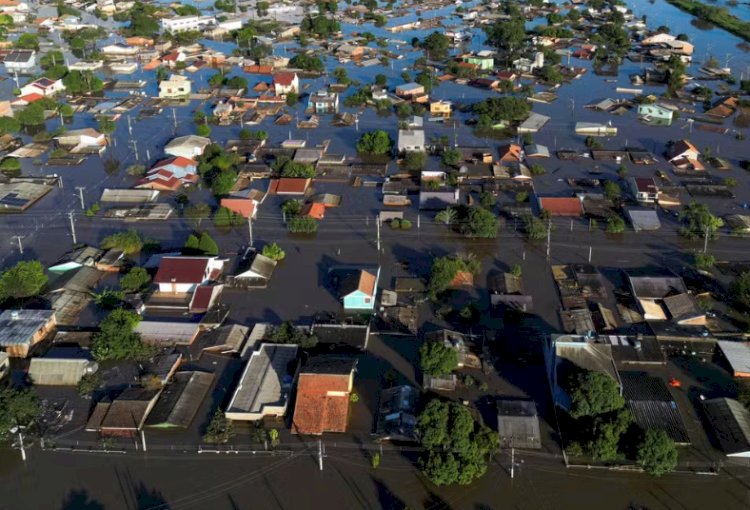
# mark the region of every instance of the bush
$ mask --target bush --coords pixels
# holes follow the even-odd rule
[[[140,252],[143,247],[143,241],[135,230],[130,230],[116,233],[106,237],[102,241],[100,246],[104,249],[115,249],[123,251],[127,255],[134,254]]]
[[[624,232],[625,228],[625,221],[620,217],[615,215],[611,215],[607,221],[606,232],[612,234],[620,234]]]
[[[390,154],[393,142],[387,132],[380,130],[365,133],[362,135],[356,145],[357,152],[364,154],[379,155]]]
[[[144,268],[134,267],[127,272],[120,280],[120,288],[125,292],[137,292],[147,287],[151,280],[151,279],[148,273]]]
[[[196,133],[198,136],[205,137],[209,137],[211,133],[211,128],[205,124],[201,124],[201,125],[196,126]]]
[[[285,257],[285,253],[278,244],[272,243],[264,246],[261,252],[262,255],[277,261],[283,260]]]
[[[696,253],[694,256],[694,264],[697,269],[707,271],[711,270],[714,266],[716,261],[714,256],[709,254],[701,253]]]
[[[310,217],[298,217],[293,217],[288,220],[287,225],[288,231],[292,233],[314,233],[317,231],[318,225],[317,221]]]

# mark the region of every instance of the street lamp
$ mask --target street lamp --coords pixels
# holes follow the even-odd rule
[[[11,434],[18,434],[19,441],[22,459],[25,463],[27,459],[23,441],[23,436],[22,432],[26,427],[18,425],[10,429]]]

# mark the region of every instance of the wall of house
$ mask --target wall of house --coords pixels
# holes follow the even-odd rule
[[[373,309],[374,305],[374,299],[359,291],[357,291],[344,297],[344,307],[347,309]]]

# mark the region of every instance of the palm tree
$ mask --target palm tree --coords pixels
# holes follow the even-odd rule
[[[457,211],[453,208],[449,207],[442,211],[441,211],[436,215],[435,220],[437,223],[441,223],[447,225],[451,225],[455,222],[457,217]]]

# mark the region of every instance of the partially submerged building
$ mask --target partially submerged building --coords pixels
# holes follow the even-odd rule
[[[46,338],[56,326],[56,318],[54,310],[23,310],[5,310],[0,315],[0,345],[10,357],[23,358],[27,357],[32,347]]]
[[[295,408],[291,429],[293,433],[307,435],[319,435],[325,432],[345,432],[348,424],[350,397],[353,387],[354,375],[357,364],[357,359],[353,357],[344,357],[328,355],[320,355],[310,359],[300,372],[297,387]]]

